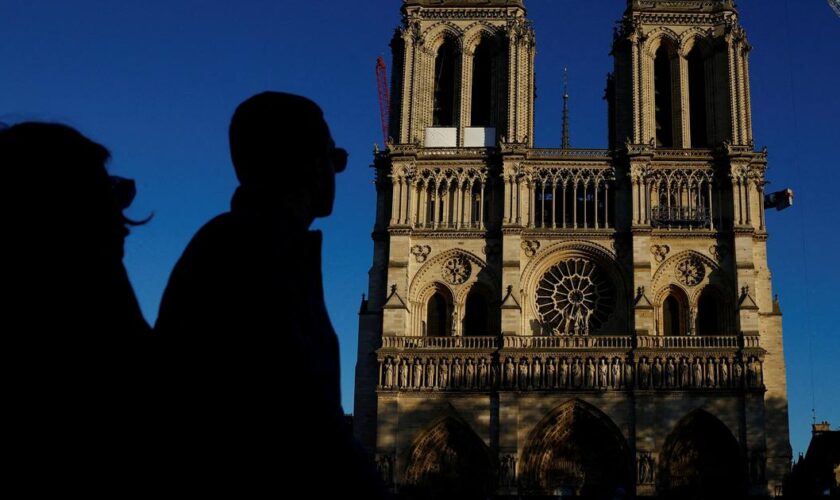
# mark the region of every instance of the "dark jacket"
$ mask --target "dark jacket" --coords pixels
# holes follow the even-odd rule
[[[172,449],[187,463],[200,462],[198,482],[240,487],[247,478],[248,484],[283,491],[293,486],[312,484],[316,491],[339,494],[358,492],[368,498],[377,498],[379,485],[370,460],[361,454],[344,422],[340,398],[338,341],[324,305],[321,272],[321,233],[301,230],[261,207],[240,187],[232,200],[232,210],[211,220],[195,235],[173,271],[163,297],[155,332],[166,358],[162,370],[168,376],[162,392],[168,400],[177,431]]]

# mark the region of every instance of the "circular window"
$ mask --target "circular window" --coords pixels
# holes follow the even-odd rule
[[[571,258],[551,267],[540,280],[536,292],[536,301],[538,313],[544,324],[549,325],[555,335],[587,335],[601,327],[615,309],[615,292],[608,277],[596,264],[585,258]]]

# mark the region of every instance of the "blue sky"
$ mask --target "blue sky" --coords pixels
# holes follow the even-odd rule
[[[153,323],[169,272],[192,234],[209,218],[227,209],[235,181],[228,154],[226,130],[233,110],[243,99],[266,88],[305,94],[322,105],[337,143],[350,151],[349,169],[339,177],[335,216],[316,224],[325,231],[324,260],[328,308],[341,341],[344,405],[351,411],[359,300],[366,287],[372,256],[371,234],[375,196],[370,165],[373,142],[381,142],[374,65],[378,54],[388,55],[388,42],[399,21],[399,0],[222,1],[218,0],[2,0],[0,7],[0,121],[47,120],[69,123],[113,152],[112,172],[137,179],[138,196],[129,214],[139,219],[154,212],[152,223],[134,230],[128,241],[125,261],[147,319]],[[783,309],[790,402],[791,436],[795,451],[804,451],[809,439],[812,392],[817,402],[817,417],[840,425],[840,372],[834,365],[840,353],[840,330],[837,326],[840,272],[833,256],[840,244],[837,195],[840,100],[840,20],[823,0],[741,0],[739,8],[752,45],[751,64],[755,138],[758,146],[769,146],[771,189],[790,187],[796,191],[796,207],[781,213],[768,213],[770,266]],[[605,148],[607,133],[603,88],[612,63],[609,54],[613,23],[623,13],[624,0],[529,0],[527,4],[538,34],[536,144],[547,147],[560,144],[562,67],[570,67],[572,146]]]

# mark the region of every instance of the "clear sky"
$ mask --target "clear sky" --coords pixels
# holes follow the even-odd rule
[[[316,224],[325,231],[324,263],[327,304],[341,343],[344,405],[351,412],[359,299],[367,287],[367,273],[372,261],[372,229],[375,197],[371,164],[373,142],[381,142],[374,64],[378,54],[389,55],[388,43],[399,20],[400,0],[239,0],[0,0],[0,121],[47,120],[68,123],[113,151],[112,172],[137,179],[139,193],[129,215],[139,219],[154,212],[152,223],[134,230],[128,240],[126,263],[146,317],[153,324],[169,272],[193,233],[211,217],[227,209],[235,183],[227,148],[227,125],[238,102],[260,90],[273,89],[305,94],[322,105],[337,143],[350,151],[349,168],[339,179],[335,216]],[[769,189],[794,188],[797,202],[789,211],[768,213],[770,267],[783,310],[793,451],[804,451],[810,438],[812,394],[816,397],[817,417],[840,425],[840,371],[834,366],[840,356],[840,270],[833,256],[840,246],[837,172],[840,167],[840,19],[823,0],[740,0],[742,19],[754,49],[750,56],[756,145],[770,148]],[[536,144],[547,147],[560,144],[562,67],[570,67],[572,146],[605,148],[607,132],[604,90],[613,25],[623,12],[624,0],[526,0],[538,36]]]

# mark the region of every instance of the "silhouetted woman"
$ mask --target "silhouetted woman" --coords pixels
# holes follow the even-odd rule
[[[2,265],[6,269],[0,282],[5,290],[4,323],[15,323],[15,336],[23,339],[76,344],[95,341],[100,347],[148,332],[149,328],[142,315],[122,262],[127,226],[134,224],[121,213],[133,198],[133,182],[108,176],[105,165],[111,155],[104,147],[88,139],[72,128],[58,124],[28,122],[0,130],[0,201],[3,219],[3,242],[7,256]]]

